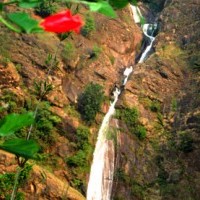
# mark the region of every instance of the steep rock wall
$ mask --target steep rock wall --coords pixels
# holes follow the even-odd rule
[[[160,30],[155,43],[155,51],[145,63],[136,65],[134,72],[126,87],[122,98],[119,107],[137,107],[140,113],[140,121],[147,129],[147,138],[141,142],[136,137],[129,132],[123,121],[119,122],[123,128],[120,135],[118,150],[118,165],[116,175],[113,198],[120,199],[138,199],[199,199],[199,160],[197,155],[199,154],[199,97],[199,38],[200,30],[198,27],[200,20],[199,8],[200,10],[200,1],[179,1],[174,0],[170,1],[166,1],[165,6],[159,18]]]

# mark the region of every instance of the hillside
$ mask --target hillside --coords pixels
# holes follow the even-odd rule
[[[147,1],[143,0],[138,3],[148,23],[158,20],[159,28],[152,53],[143,64],[134,64],[142,49],[144,42],[142,31],[138,24],[134,23],[131,11],[129,7],[117,11],[118,16],[115,20],[99,14],[88,12],[84,6],[80,8],[79,13],[87,23],[80,34],[72,33],[65,35],[60,35],[52,33],[35,34],[15,33],[10,31],[1,24],[0,37],[1,44],[0,51],[0,119],[11,113],[22,113],[37,110],[36,123],[33,127],[30,139],[35,139],[41,146],[39,159],[29,161],[25,169],[23,182],[20,186],[19,195],[23,193],[24,199],[67,199],[78,200],[85,199],[93,153],[99,128],[113,98],[112,93],[115,87],[121,84],[124,68],[132,65],[134,69],[120,97],[116,107],[116,113],[111,122],[108,138],[115,144],[115,169],[113,185],[112,199],[117,200],[164,199],[175,200],[192,199],[196,200],[200,198],[200,165],[198,157],[199,153],[200,113],[200,70],[200,62],[199,57],[200,43],[199,39],[200,31],[199,25],[200,21],[200,0],[193,0]],[[100,85],[104,94],[100,110],[93,121],[88,122],[81,112],[79,102],[81,97],[91,83]],[[4,199],[11,193],[17,162],[14,156],[0,149],[0,199]],[[24,128],[16,133],[17,137],[24,138],[29,128]],[[36,18],[42,19],[31,10],[30,13]],[[97,94],[92,101],[98,101]]]

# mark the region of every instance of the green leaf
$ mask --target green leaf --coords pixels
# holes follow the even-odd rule
[[[81,2],[89,6],[89,9],[94,12],[98,12],[105,15],[109,17],[115,18],[117,16],[111,5],[106,1],[92,2],[88,2],[85,1]]]
[[[109,0],[109,2],[114,8],[119,9],[120,9],[126,6],[129,2],[128,0]]]
[[[34,159],[36,158],[36,154],[39,150],[40,148],[38,144],[33,140],[17,139],[11,139],[13,140],[8,140],[4,142],[4,143],[0,145],[0,149],[1,149],[14,154],[18,156],[23,157],[27,159],[31,159],[30,158]]]
[[[0,11],[4,10],[3,9],[3,5],[4,7],[3,3],[0,3]]]
[[[21,29],[27,33],[43,32],[42,31],[43,29],[39,27],[38,22],[37,20],[31,18],[27,13],[22,12],[18,12],[16,13],[12,13],[8,14],[8,18],[14,23],[20,27]]]
[[[137,6],[137,0],[129,0],[129,2],[135,6]]]
[[[0,122],[0,136],[6,136],[12,134],[16,131],[20,129],[25,126],[31,125],[34,121],[34,118],[33,113],[29,112],[30,113],[20,114],[12,114],[8,115],[3,119]]]
[[[22,0],[24,1],[20,1],[18,4],[19,7],[24,8],[33,8],[39,6],[39,5],[41,2],[42,1],[34,0]]]

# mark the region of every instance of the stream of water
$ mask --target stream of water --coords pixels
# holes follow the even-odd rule
[[[110,200],[112,191],[113,180],[114,172],[115,154],[114,143],[112,140],[107,140],[107,135],[109,128],[109,123],[111,119],[115,112],[115,106],[122,91],[118,88],[115,88],[115,91],[113,92],[114,100],[111,104],[108,111],[105,116],[99,130],[96,144],[93,156],[93,160],[91,168],[88,186],[87,191],[87,200]],[[153,33],[156,27],[156,24],[143,24],[142,29],[144,34],[150,41],[149,45],[146,48],[139,59],[138,63],[142,63],[147,58],[148,54],[152,47],[153,42],[155,38],[153,37]],[[142,15],[139,8],[135,6],[131,6],[133,16],[135,23],[139,23]],[[122,86],[124,87],[126,84],[130,75],[133,71],[133,67],[131,66],[125,69],[123,73],[124,78]]]

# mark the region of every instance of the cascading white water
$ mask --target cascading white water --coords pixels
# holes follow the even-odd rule
[[[109,128],[109,122],[111,118],[115,112],[115,106],[121,93],[120,89],[116,88],[113,93],[114,97],[114,100],[111,104],[108,111],[105,116],[102,123],[98,133],[97,141],[94,152],[93,156],[93,160],[91,168],[88,186],[87,191],[87,200],[110,200],[111,196],[113,182],[115,157],[114,146],[113,141],[106,140],[106,135]],[[143,62],[146,59],[147,55],[151,48],[155,38],[151,35],[148,34],[149,27],[153,25],[147,24],[143,24],[143,30],[144,34],[150,39],[150,43],[142,54],[140,58],[139,63]],[[138,7],[130,5],[133,13],[133,17],[136,23],[140,23],[142,15]],[[123,73],[124,77],[122,88],[126,85],[128,79],[133,70],[132,66],[125,68]]]
[[[109,200],[111,196],[112,186],[114,171],[114,145],[107,141],[106,136],[109,126],[109,122],[112,116],[114,115],[115,111],[115,105],[121,92],[121,90],[117,88],[116,88],[114,92],[113,91],[114,98],[114,100],[111,104],[108,111],[105,116],[102,123],[98,133],[98,136],[96,145],[95,150],[93,156],[93,162],[91,168],[88,186],[87,193],[87,200]],[[125,69],[124,74],[125,78],[123,84],[124,85],[126,84],[127,80],[133,69],[131,65],[130,67]],[[109,156],[108,157],[109,148],[113,150],[110,150]],[[103,171],[106,170],[107,172]]]
[[[154,41],[155,39],[156,38],[148,34],[148,31],[150,27],[152,31],[151,35],[152,34],[153,34],[154,31],[157,26],[156,24],[144,24],[142,28],[143,28],[143,32],[146,37],[150,39],[150,43],[146,48],[144,52],[142,54],[138,62],[139,63],[140,63],[144,62],[146,58],[148,53],[151,49]]]
[[[106,141],[106,135],[109,125],[109,121],[115,110],[114,108],[119,96],[120,92],[120,91],[117,87],[114,92],[114,96],[115,98],[103,120],[102,124],[98,133],[98,136],[96,145],[95,150],[93,156],[93,162],[91,168],[90,175],[87,192],[87,200],[95,200],[110,199],[111,189],[107,188],[105,191],[103,187],[104,186],[103,181],[104,183],[104,176],[103,176],[105,164],[105,155],[108,148]],[[113,179],[113,175],[114,174],[110,173],[110,177],[106,177],[109,179]],[[113,169],[106,169],[113,171],[114,168],[114,158],[113,160],[113,165],[111,166]]]
[[[132,9],[133,18],[135,23],[140,23],[141,21],[142,15],[140,10],[137,6],[131,5],[130,4],[131,11]]]

